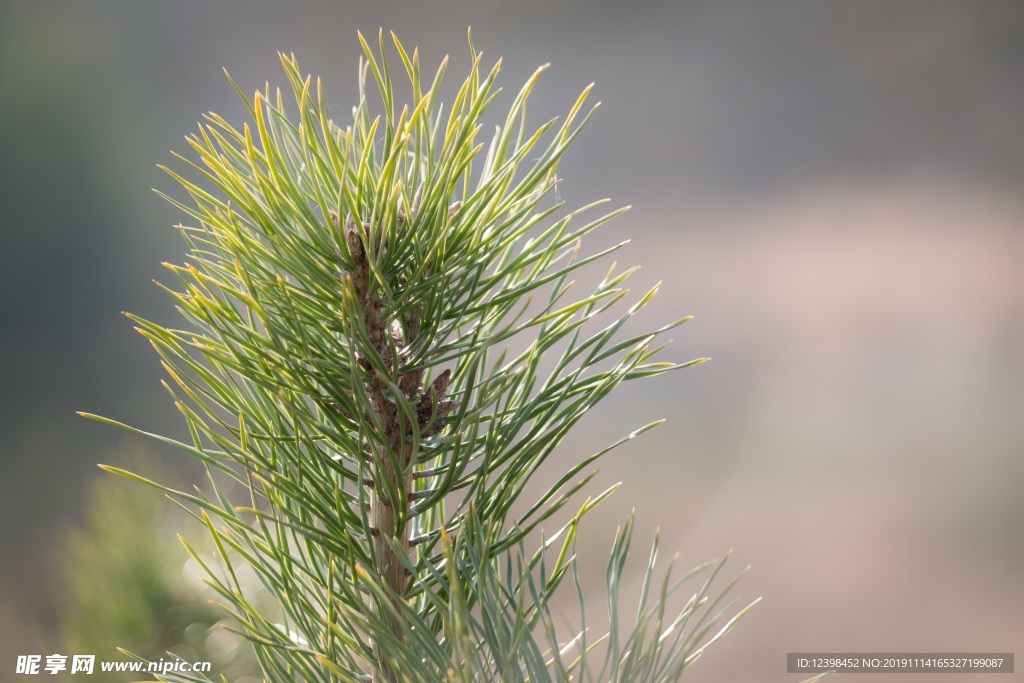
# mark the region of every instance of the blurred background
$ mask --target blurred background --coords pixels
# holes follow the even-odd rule
[[[136,469],[195,477],[181,456],[157,449],[75,416],[82,409],[173,436],[184,431],[163,389],[158,360],[119,311],[172,322],[172,302],[150,283],[165,261],[182,261],[183,246],[171,225],[185,219],[149,189],[176,190],[154,164],[170,163],[203,112],[213,110],[240,124],[245,110],[220,71],[225,66],[246,91],[284,82],[276,51],[296,52],[303,70],[323,77],[336,120],[345,122],[356,99],[357,31],[394,30],[431,70],[450,53],[449,82],[460,80],[468,65],[465,31],[470,24],[486,65],[503,56],[501,110],[537,65],[553,62],[531,102],[534,123],[562,113],[591,80],[603,107],[563,163],[560,196],[573,206],[604,196],[635,207],[589,246],[632,237],[619,262],[642,265],[636,289],[665,281],[645,321],[697,316],[674,334],[673,359],[712,356],[713,362],[650,382],[628,385],[587,419],[561,452],[570,461],[659,416],[668,424],[610,455],[594,488],[621,480],[625,485],[592,519],[586,547],[597,589],[612,528],[635,507],[644,543],[660,525],[663,551],[688,568],[733,548],[732,569],[753,565],[737,592],[764,601],[691,670],[691,681],[786,681],[786,651],[1010,652],[1024,641],[1024,36],[1024,5],[1014,0],[660,2],[446,0],[434,3],[232,0],[168,3],[98,0],[86,3],[3,0],[0,9],[0,664],[10,680],[17,654],[60,652],[62,639],[89,629],[83,593],[113,591],[121,578],[74,538],[111,531],[98,462],[142,461]],[[180,580],[186,556],[175,550],[164,570]],[[179,528],[162,517],[153,524],[173,542]]]

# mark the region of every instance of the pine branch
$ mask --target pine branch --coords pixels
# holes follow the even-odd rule
[[[558,517],[595,474],[594,463],[607,452],[659,423],[652,423],[573,465],[533,502],[523,501],[529,483],[584,414],[624,382],[694,365],[656,360],[662,334],[689,319],[623,338],[620,331],[656,294],[653,288],[615,318],[631,270],[618,273],[613,263],[591,292],[576,295],[572,279],[626,243],[586,255],[582,240],[629,207],[584,220],[603,200],[567,213],[553,197],[559,161],[593,113],[586,87],[565,118],[528,127],[525,106],[544,66],[521,89],[489,143],[478,142],[483,117],[496,98],[500,61],[487,71],[471,42],[471,71],[446,110],[437,100],[446,58],[428,84],[417,55],[392,38],[413,97],[399,110],[382,32],[375,51],[361,35],[360,96],[351,124],[342,128],[327,116],[321,84],[302,76],[294,56],[280,57],[298,112],[287,112],[281,91],[242,95],[252,121],[239,129],[212,113],[188,141],[197,159],[179,157],[189,171],[167,170],[188,195],[188,202],[167,197],[196,223],[179,229],[189,250],[185,264],[168,266],[179,288],[166,287],[188,325],[178,330],[129,315],[159,355],[170,379],[165,385],[190,430],[188,443],[149,434],[197,458],[207,469],[208,485],[194,493],[174,490],[124,470],[110,470],[164,490],[194,515],[216,542],[217,558],[203,558],[190,549],[272,681],[553,681],[582,680],[604,647],[600,680],[671,681],[696,657],[728,614],[705,612],[708,581],[673,622],[665,617],[666,603],[680,584],[665,580],[655,606],[646,604],[654,569],[653,554],[636,623],[625,641],[619,641],[618,592],[632,534],[632,517],[617,535],[607,574],[611,628],[606,639],[588,643],[575,551],[576,527],[615,487],[587,500],[564,526],[531,552],[526,542]],[[555,627],[549,603],[556,588],[571,576],[580,598],[581,629],[566,641]],[[235,566],[248,565],[279,610],[272,615],[255,608]],[[370,80],[376,84],[382,113],[371,115]]]

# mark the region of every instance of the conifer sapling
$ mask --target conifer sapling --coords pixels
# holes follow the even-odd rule
[[[491,138],[481,141],[482,119],[497,97],[498,62],[488,71],[470,41],[471,70],[447,108],[438,100],[447,57],[429,82],[423,80],[418,53],[392,41],[411,99],[399,108],[382,31],[376,52],[362,37],[359,102],[346,126],[329,118],[320,82],[302,76],[294,56],[281,56],[294,103],[268,88],[249,100],[233,82],[251,117],[240,129],[212,112],[188,142],[194,154],[181,171],[168,169],[188,199],[167,198],[191,218],[180,230],[189,250],[184,264],[167,266],[179,285],[167,288],[187,324],[179,330],[129,315],[160,356],[170,381],[165,383],[190,432],[187,442],[148,434],[199,459],[208,474],[206,487],[180,492],[119,468],[105,468],[164,490],[207,528],[219,553],[205,558],[184,542],[257,654],[267,682],[330,681],[385,683],[455,681],[671,681],[740,616],[709,592],[724,559],[698,568],[680,579],[654,580],[655,541],[632,624],[619,613],[619,593],[633,526],[631,517],[616,534],[607,566],[609,630],[601,639],[589,633],[575,549],[577,526],[614,488],[593,495],[568,514],[562,510],[591,480],[598,457],[658,423],[641,427],[605,449],[575,462],[534,501],[523,499],[529,483],[582,415],[621,383],[693,365],[655,360],[661,334],[688,319],[636,334],[626,322],[656,294],[653,289],[625,307],[627,276],[612,264],[590,293],[574,297],[571,276],[626,244],[587,254],[581,240],[626,209],[594,214],[604,201],[567,212],[555,196],[557,164],[592,114],[586,87],[564,118],[529,127],[525,107],[543,66],[520,89]],[[571,633],[554,621],[551,597],[567,579],[575,588],[581,614]],[[666,612],[670,595],[697,574],[705,574],[694,595],[674,616]],[[278,608],[257,610],[246,575],[254,577]],[[207,678],[175,673],[161,680],[199,681]]]

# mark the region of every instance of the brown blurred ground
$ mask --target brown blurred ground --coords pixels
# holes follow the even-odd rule
[[[608,476],[625,480],[618,516],[635,504],[642,522],[660,525],[669,550],[682,550],[686,567],[734,548],[735,570],[750,562],[754,569],[738,587],[743,596],[766,598],[734,633],[697,666],[712,680],[784,680],[776,669],[786,651],[1013,651],[1024,634],[1021,525],[1024,515],[1021,411],[1024,406],[1020,266],[1024,259],[1021,198],[970,188],[915,181],[899,185],[830,188],[754,206],[710,206],[698,212],[701,234],[664,236],[661,250],[644,258],[652,272],[669,274],[661,305],[698,313],[691,329],[677,333],[687,348],[713,346],[714,359],[656,395],[635,394],[617,413],[594,417],[595,425],[625,420],[622,411],[669,416],[671,422],[607,466]],[[978,677],[947,675],[942,680],[970,681]],[[603,510],[610,525],[616,514]]]

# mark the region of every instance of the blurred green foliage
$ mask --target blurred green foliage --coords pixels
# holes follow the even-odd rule
[[[201,570],[185,563],[186,554],[176,540],[175,532],[191,524],[187,516],[150,488],[127,486],[113,477],[100,476],[90,487],[82,526],[67,533],[61,571],[68,594],[61,619],[62,642],[57,651],[66,654],[95,654],[98,662],[131,659],[116,647],[148,660],[166,659],[168,651],[189,661],[212,661],[214,670],[235,682],[259,671],[249,647],[222,625],[223,611],[209,601],[214,595],[197,577]],[[138,680],[138,674],[102,673],[98,665],[90,680],[113,683]],[[126,462],[153,471],[155,459],[134,452]]]

